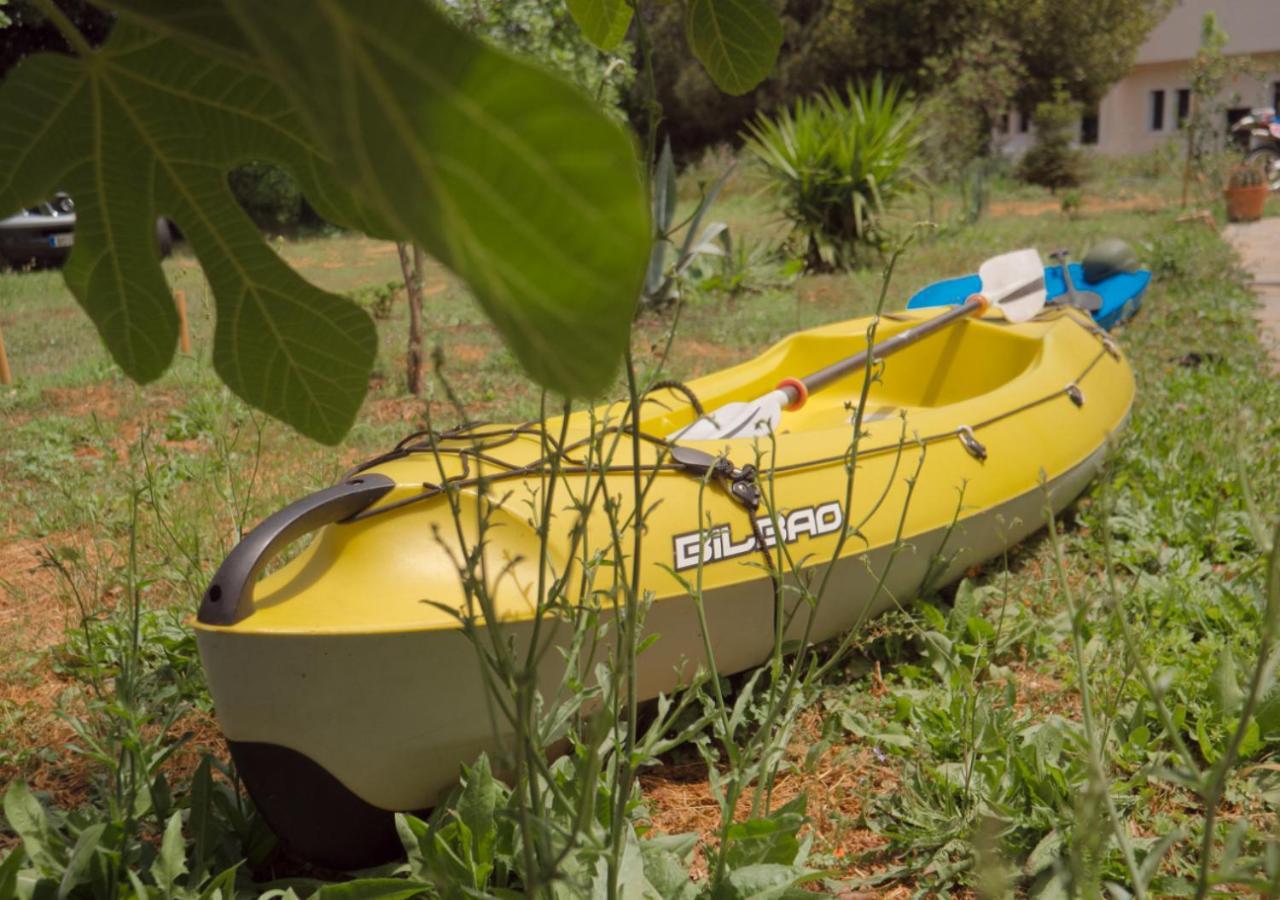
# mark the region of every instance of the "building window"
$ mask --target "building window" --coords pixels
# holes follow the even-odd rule
[[[1176,124],[1178,128],[1182,128],[1190,114],[1191,93],[1189,89],[1184,88],[1177,91],[1177,115]]]
[[[1161,89],[1151,91],[1150,96],[1150,130],[1156,132],[1164,130],[1164,119],[1165,91]]]
[[[999,131],[1004,134],[1010,134],[1010,113],[1006,111],[1001,114],[998,125]]]
[[[1273,110],[1280,110],[1280,81],[1273,82],[1273,89],[1272,106]]]
[[[1080,127],[1080,143],[1083,145],[1096,145],[1099,140],[1099,118],[1097,109],[1096,108],[1082,115]]]
[[[1250,107],[1234,107],[1226,110],[1226,126],[1228,131],[1242,118],[1250,114],[1252,110]]]
[[[1018,116],[1018,131],[1021,133],[1028,133],[1030,122],[1031,117],[1026,110],[1020,110]]]

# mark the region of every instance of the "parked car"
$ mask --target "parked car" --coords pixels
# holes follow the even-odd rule
[[[0,220],[0,258],[15,268],[30,266],[60,266],[65,260],[75,242],[76,213],[73,199],[65,193],[58,193],[52,199]],[[162,257],[167,257],[171,251],[174,237],[171,224],[161,217],[156,224],[156,238]]]
[[[74,228],[76,219],[73,202],[67,194],[59,193],[51,200],[26,209],[0,221],[0,253],[11,266],[18,267],[34,263],[38,265],[54,265],[63,263],[74,241]]]

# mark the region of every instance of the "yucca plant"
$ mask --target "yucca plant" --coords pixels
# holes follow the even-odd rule
[[[784,216],[791,221],[809,270],[853,267],[860,249],[879,246],[885,237],[881,218],[899,197],[915,188],[921,179],[915,160],[921,139],[915,101],[896,84],[877,78],[869,84],[847,86],[843,93],[826,87],[813,96],[801,98],[775,116],[759,115],[744,131],[746,150],[761,165]]]

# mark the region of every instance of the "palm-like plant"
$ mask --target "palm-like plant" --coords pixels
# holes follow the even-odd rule
[[[851,268],[859,247],[876,246],[882,241],[881,217],[894,201],[917,185],[920,179],[914,156],[921,142],[915,103],[898,85],[877,78],[869,84],[847,87],[843,94],[828,87],[810,97],[801,98],[775,116],[760,115],[748,125],[744,135],[748,152],[762,165],[784,215],[792,222],[793,234],[802,241],[808,269]]]

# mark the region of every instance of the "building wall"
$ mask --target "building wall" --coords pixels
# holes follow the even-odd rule
[[[1194,56],[1200,45],[1202,21],[1206,13],[1213,12],[1219,25],[1228,35],[1227,54],[1249,54],[1280,51],[1280,7],[1275,0],[1179,0],[1161,22],[1155,26],[1139,49],[1135,61],[1136,65],[1186,61]]]
[[[1019,156],[1032,146],[1034,142],[1034,132],[1029,115],[1024,117],[1018,110],[1012,110],[1008,115],[1008,123],[998,123],[996,129],[994,137],[994,144],[998,152],[1007,156]]]
[[[1108,92],[1099,106],[1098,152],[1109,155],[1139,153],[1154,150],[1179,133],[1179,91],[1189,91],[1189,61],[1137,64],[1131,72]],[[1240,76],[1219,95],[1217,103],[1227,110],[1275,105],[1280,78],[1280,67],[1275,60],[1258,53],[1252,58],[1265,74]],[[1163,91],[1163,120],[1157,129],[1153,120],[1153,91]],[[1221,126],[1227,124],[1225,111]]]
[[[1099,106],[1096,151],[1109,156],[1152,151],[1178,135],[1178,91],[1189,89],[1189,63],[1199,48],[1202,18],[1211,10],[1228,36],[1225,54],[1251,59],[1265,74],[1240,77],[1218,97],[1219,103],[1226,108],[1280,107],[1277,85],[1280,81],[1280,0],[1178,0],[1166,18],[1154,28],[1138,52],[1131,73],[1112,87]],[[1018,112],[1012,111],[1008,129],[997,127],[994,137],[1000,151],[1011,156],[1019,155],[1033,144],[1033,132],[1021,130]],[[1164,90],[1164,117],[1160,129],[1152,128],[1152,91]]]

